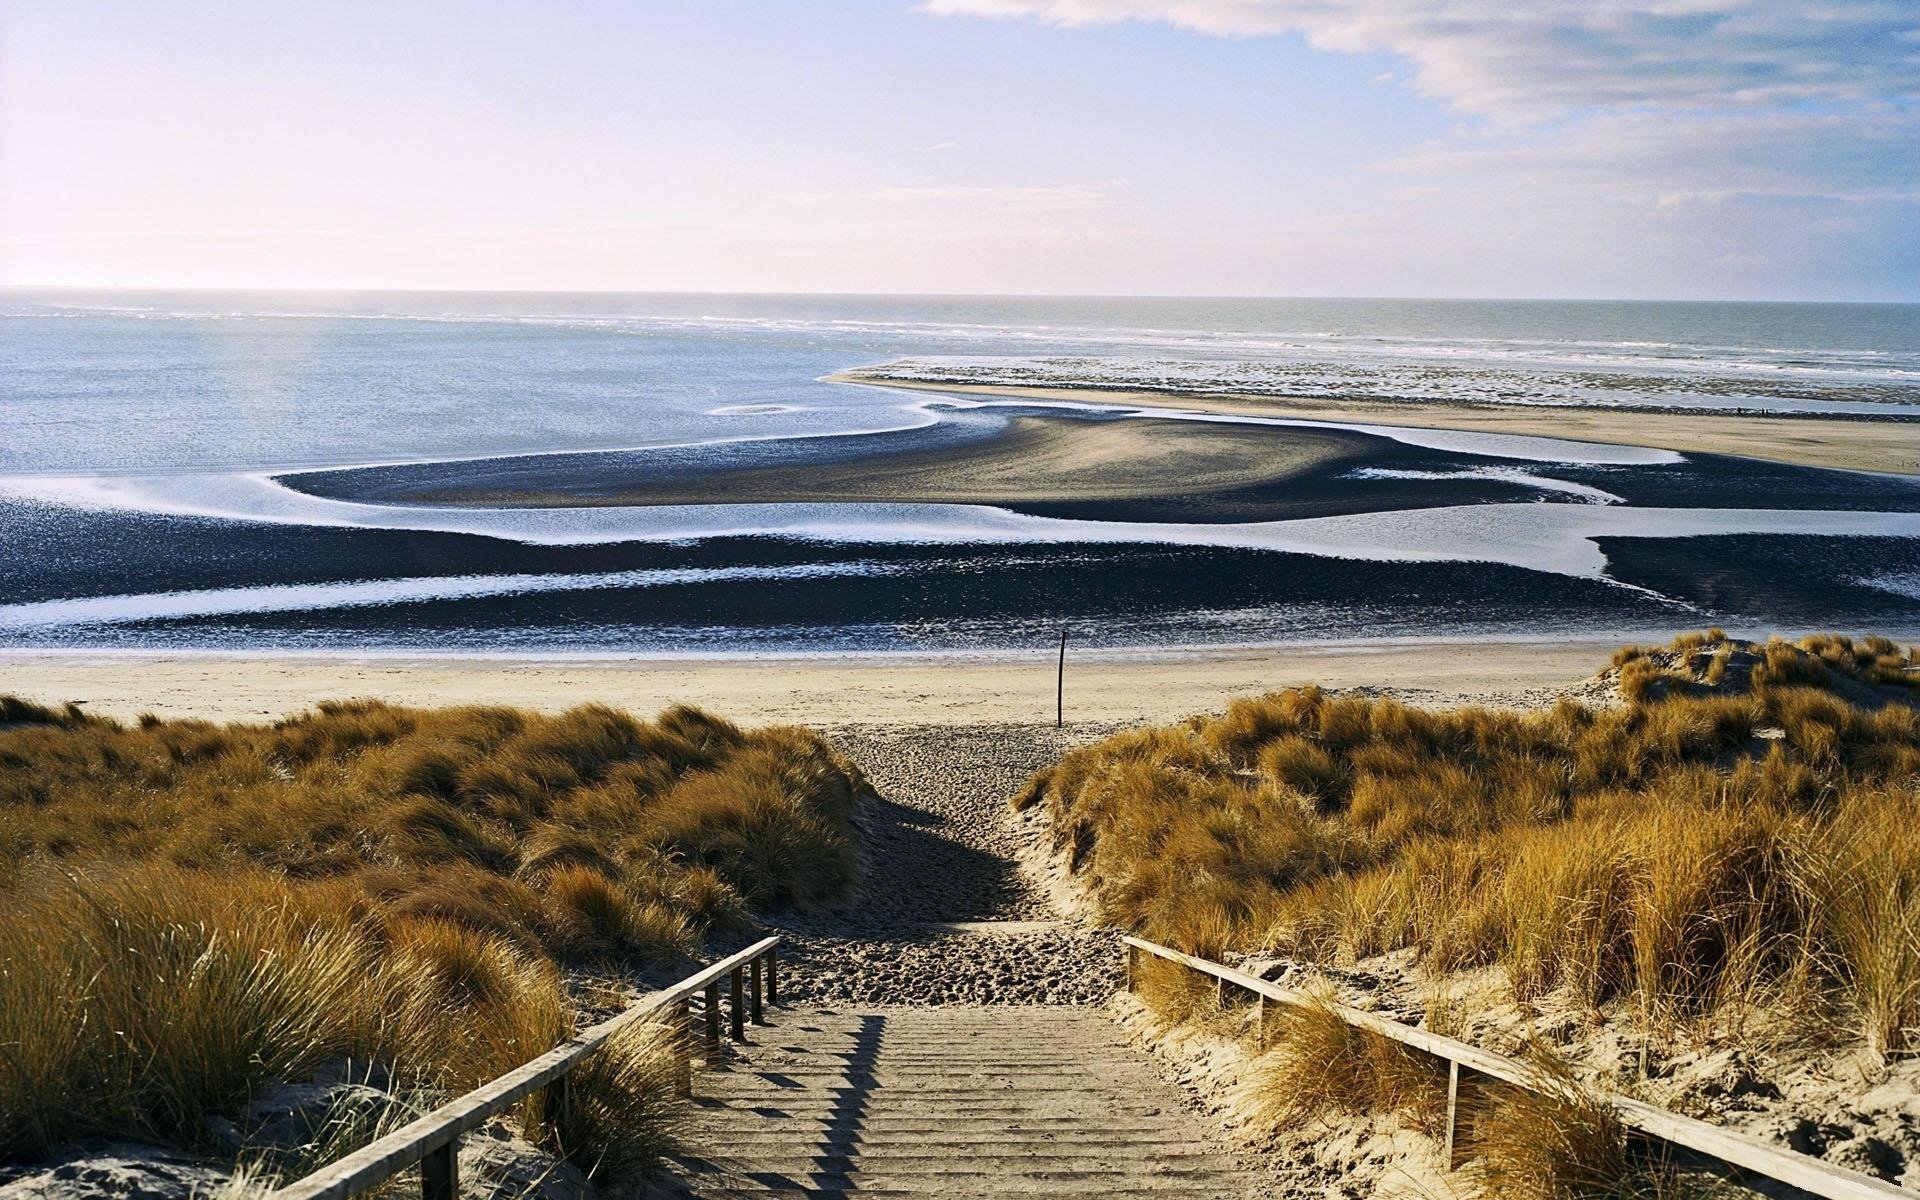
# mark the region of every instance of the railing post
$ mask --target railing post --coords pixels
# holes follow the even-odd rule
[[[761,957],[755,957],[751,964],[750,1005],[750,1018],[752,1025],[764,1025],[763,1004],[763,970]]]
[[[1263,1053],[1267,1050],[1269,1043],[1268,1006],[1266,995],[1262,994],[1256,998],[1255,1031],[1256,1053]]]
[[[707,984],[704,995],[705,1025],[705,1061],[710,1068],[721,1060],[721,1051],[719,997],[719,983],[715,981]]]
[[[744,1042],[744,1017],[743,984],[744,968],[735,966],[729,974],[730,1034],[732,1040],[736,1042]]]
[[[459,1190],[458,1175],[458,1136],[449,1139],[444,1145],[427,1152],[421,1159],[422,1200],[457,1200]]]
[[[1132,944],[1125,944],[1125,988],[1130,993],[1136,993],[1138,989],[1138,970],[1140,949]]]
[[[692,1097],[692,1065],[694,1034],[693,1027],[693,1003],[691,997],[685,997],[676,1004],[679,1020],[674,1039],[674,1052],[676,1059],[676,1089],[682,1098]]]
[[[777,946],[770,946],[764,954],[765,964],[766,1002],[769,1006],[778,1004],[778,995],[777,980],[778,976],[777,959]]]
[[[1460,1068],[1458,1061],[1448,1060],[1448,1085],[1445,1123],[1443,1160],[1448,1171],[1456,1170],[1461,1164],[1457,1139],[1458,1103]]]
[[[572,1090],[569,1076],[563,1074],[546,1088],[545,1104],[548,1121],[556,1133],[556,1140],[561,1142],[563,1152],[571,1152],[576,1148],[565,1143],[572,1126],[573,1106]]]

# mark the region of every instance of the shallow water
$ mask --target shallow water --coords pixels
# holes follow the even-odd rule
[[[539,296],[94,295],[6,292],[0,308],[0,645],[707,651],[962,648],[1028,644],[1066,623],[1100,644],[1216,644],[1332,637],[1610,633],[1706,623],[1920,627],[1920,488],[1910,481],[1541,438],[1352,426],[1396,450],[1313,482],[1314,498],[1349,497],[1335,515],[1205,522],[1089,505],[736,504],[546,509],[359,502],[298,492],[300,470],[425,462],[470,472],[495,456],[558,455],[577,476],[627,450],[631,470],[717,471],[744,459],[856,458],[890,438],[928,445],[986,434],[1015,407],[819,381],[828,372],[906,358],[932,374],[1329,394],[1672,408],[1920,415],[1920,306]],[[1168,411],[1146,418],[1262,425],[1282,438],[1291,423]],[[1768,561],[1772,583],[1742,573]],[[1273,493],[1276,515],[1301,497]]]

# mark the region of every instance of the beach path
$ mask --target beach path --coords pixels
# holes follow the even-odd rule
[[[807,1007],[780,1011],[721,1069],[697,1074],[687,1150],[674,1160],[676,1178],[660,1194],[684,1196],[876,1194],[994,1196],[1138,1195],[1246,1197],[1263,1192],[1259,1170],[1216,1144],[1175,1086],[1163,1080],[1100,1010],[1081,1006],[968,1006],[850,1009]]]
[[[774,923],[783,936],[782,1003],[714,1068],[697,1072],[686,1143],[661,1194],[691,1196],[810,1194],[1250,1196],[1263,1190],[1260,1169],[1223,1146],[1184,1090],[1163,1077],[1102,1008],[1121,983],[1121,950],[1112,934],[1088,929],[1051,905],[1037,871],[1020,862],[1025,837],[1005,802],[1033,770],[1099,730],[1006,726],[838,728],[832,739],[868,773],[877,793],[859,813],[863,873],[859,891],[843,911]]]

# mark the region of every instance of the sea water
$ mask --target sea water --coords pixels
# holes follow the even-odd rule
[[[926,394],[824,381],[830,373],[881,366],[899,378],[1153,388],[1169,398],[1204,389],[1395,402],[1417,415],[1431,401],[1920,418],[1920,306],[1429,301],[938,298],[502,294],[83,293],[17,290],[0,293],[0,644],[620,651],[978,648],[1022,644],[1056,623],[1082,621],[1112,644],[1247,641],[1336,636],[1615,631],[1703,621],[1916,623],[1911,488],[1896,482],[1793,513],[1747,498],[1612,505],[1623,470],[1660,471],[1673,453],[1428,435],[1435,450],[1480,455],[1472,471],[1534,479],[1507,502],[1231,528],[1052,520],[977,506],[716,505],[663,510],[436,511],[318,501],[280,486],[274,474],[304,468],[858,436],[952,420]],[[1770,607],[1755,571],[1793,570],[1811,554],[1843,565],[1820,589],[1795,580]]]

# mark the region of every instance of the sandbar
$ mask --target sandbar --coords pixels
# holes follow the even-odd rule
[[[943,393],[1096,404],[1178,408],[1217,413],[1268,416],[1320,421],[1466,430],[1650,447],[1684,452],[1724,454],[1806,466],[1920,475],[1920,423],[1873,420],[1661,412],[1582,407],[1472,405],[1426,402],[1338,400],[1136,390],[953,384],[891,380],[878,371],[832,375],[830,381]]]

